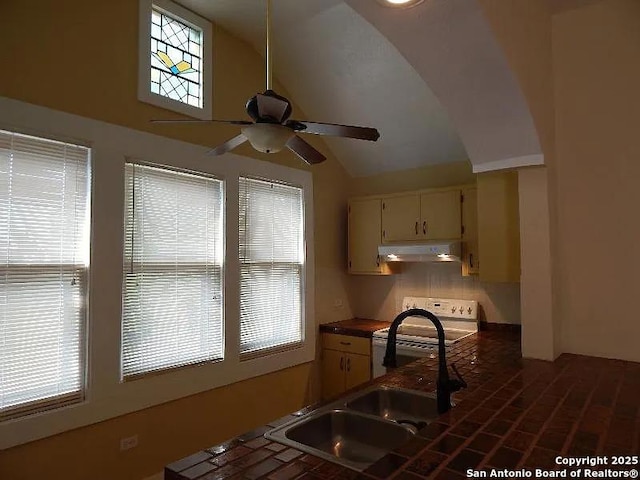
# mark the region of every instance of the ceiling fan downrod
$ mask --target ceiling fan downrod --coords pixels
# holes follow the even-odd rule
[[[272,51],[270,29],[271,31],[271,0],[266,0],[266,90],[272,90]]]

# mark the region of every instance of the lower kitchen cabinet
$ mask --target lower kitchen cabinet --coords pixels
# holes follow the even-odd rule
[[[330,333],[322,333],[322,391],[324,399],[336,396],[343,392],[371,379],[371,339]]]

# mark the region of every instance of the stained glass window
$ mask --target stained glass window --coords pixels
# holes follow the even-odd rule
[[[203,32],[199,29],[189,25],[180,20],[165,13],[154,6],[151,13],[151,24],[150,61],[151,77],[150,88],[151,92],[186,104],[198,108],[203,108],[202,69],[203,47]]]

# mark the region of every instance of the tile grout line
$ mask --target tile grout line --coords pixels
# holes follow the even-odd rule
[[[559,409],[564,401],[575,387],[575,382],[572,386],[556,405],[549,417],[543,424],[538,432],[535,434],[530,446],[523,454],[521,459],[516,466],[516,468],[523,468],[524,461],[525,461],[534,449],[544,430],[548,427],[550,423],[552,418]],[[565,372],[569,366],[569,364],[567,364],[561,373],[561,374],[556,377],[556,382],[560,375]],[[594,387],[590,395],[590,398],[596,392],[597,387]],[[597,383],[601,382],[599,378]],[[550,384],[548,388],[550,388],[552,384]],[[563,447],[567,440],[566,438]],[[599,373],[599,377],[602,376]]]
[[[560,455],[565,456],[577,431],[579,430],[580,423],[584,419],[589,408],[592,400],[595,394],[600,383],[600,376],[603,374],[599,374],[598,382],[592,388],[585,401],[585,403],[581,410],[580,414],[576,420],[574,425],[568,434],[563,446],[560,450]]]
[[[600,438],[597,446],[595,451],[596,455],[600,455],[604,449],[608,435],[611,424],[614,416],[615,406],[619,397],[620,392],[622,385],[622,379],[618,379],[617,385],[615,393],[612,400],[611,407],[611,412],[607,419],[605,428],[603,434]]]
[[[516,466],[516,468],[521,465],[528,455],[533,449],[542,432],[549,422],[564,400],[570,393],[571,389],[569,389],[562,397],[550,414],[548,419],[543,424],[539,432],[535,435],[531,446],[523,453],[522,457]],[[503,441],[496,444],[490,451],[486,453],[484,458],[476,468],[478,470],[486,465],[488,459],[496,453],[498,449],[504,445],[504,441],[512,432],[516,431],[516,427],[519,422],[514,422],[513,426],[508,429],[502,436]],[[532,402],[530,406],[524,410],[520,417],[520,421],[533,409],[537,402]],[[543,396],[552,386],[554,382],[552,382],[545,388],[544,388],[536,398],[536,401]],[[555,376],[554,380],[556,380],[569,368],[569,363],[562,368],[562,370]]]
[[[446,455],[451,458],[462,451],[466,446],[471,443],[471,439],[475,437],[475,432],[460,445],[460,446],[450,453]],[[428,445],[432,445],[440,441],[445,436],[451,434],[448,428],[447,430],[431,440]],[[443,453],[431,450],[427,447],[408,459],[406,463],[411,463],[418,459],[425,450],[433,451],[435,453]],[[485,425],[496,418],[497,416],[507,405],[506,403],[505,405],[494,413],[485,423]],[[473,412],[481,406],[479,405],[470,411],[451,427],[465,420]],[[429,477],[444,470],[443,465],[440,465],[429,474]],[[400,469],[391,476],[389,480],[394,478],[407,469]],[[522,373],[521,371],[514,373],[509,379],[508,383],[514,379]],[[515,397],[522,392],[524,388],[519,390],[509,398],[509,402]],[[543,374],[539,374],[534,380],[540,377]]]

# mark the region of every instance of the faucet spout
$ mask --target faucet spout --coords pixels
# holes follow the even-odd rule
[[[437,392],[437,407],[440,414],[447,412],[451,407],[451,393],[466,387],[466,383],[461,379],[452,381],[449,377],[446,361],[446,355],[444,330],[440,321],[433,313],[423,309],[410,309],[403,312],[396,317],[392,323],[389,329],[385,354],[383,362],[383,366],[393,368],[397,367],[396,346],[397,330],[401,323],[409,316],[419,316],[427,318],[433,323],[436,329],[438,337],[438,375],[436,384]]]

